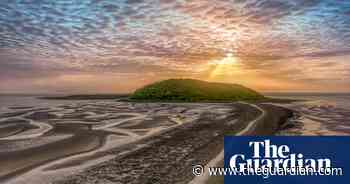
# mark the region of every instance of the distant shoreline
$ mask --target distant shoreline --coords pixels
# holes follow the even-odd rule
[[[130,102],[138,102],[159,103],[226,103],[237,102],[235,101],[229,101],[225,100],[219,101],[213,101],[209,100],[207,101],[205,100],[197,102],[192,102],[173,100],[174,101],[166,100],[137,100],[131,99],[129,98],[129,94],[98,94],[94,95],[76,95],[58,96],[54,96],[38,97],[38,99],[53,100],[118,100]],[[307,101],[303,99],[298,99],[278,98],[266,98],[266,99],[250,101],[251,100],[246,100],[247,102],[266,103],[289,103],[301,101]]]
[[[35,97],[39,99],[67,100],[78,99],[85,99],[89,100],[94,99],[113,99],[123,97],[128,97],[133,93],[77,93],[71,93],[73,94],[67,93],[59,93],[55,94],[54,92],[53,94],[45,93],[0,93],[0,97],[13,96],[18,96]],[[291,99],[290,96],[296,97],[300,96],[302,97],[323,96],[349,96],[350,92],[262,92],[262,94],[266,97],[271,97],[275,99],[276,97],[284,99],[284,97],[288,97],[285,99]],[[305,100],[303,99],[298,99],[301,100]]]
[[[103,100],[114,99],[127,98],[131,95],[127,94],[96,94],[88,95],[83,94],[79,95],[75,95],[57,96],[50,96],[38,97],[38,99],[53,100]]]

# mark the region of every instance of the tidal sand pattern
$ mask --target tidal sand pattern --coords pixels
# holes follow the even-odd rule
[[[207,164],[219,155],[223,148],[223,135],[267,135],[272,135],[276,133],[284,135],[350,135],[349,118],[350,112],[348,108],[330,102],[317,100],[296,102],[287,104],[272,104],[264,103],[258,104],[238,103],[143,103],[121,102],[109,100],[47,101],[49,105],[43,105],[39,103],[44,101],[34,101],[23,106],[11,105],[1,107],[0,122],[0,183],[29,184],[41,184],[54,183],[59,184],[88,183],[187,183],[194,180],[190,170],[193,164]]]
[[[156,139],[138,144],[132,144],[153,136],[178,128],[186,124],[191,124],[200,120],[210,120],[216,122],[234,120],[237,110],[234,106],[227,104],[171,104],[149,103],[128,103],[111,101],[101,102],[78,102],[65,105],[60,105],[47,108],[24,107],[18,106],[9,108],[0,115],[0,181],[10,181],[14,183],[46,183],[56,178],[71,174],[87,167],[120,155],[126,154],[159,141]],[[212,122],[212,129],[205,128],[207,137],[216,136],[216,131],[223,127],[215,127]],[[179,150],[185,154],[187,149],[173,147],[174,151]],[[182,135],[190,136],[183,131]],[[205,139],[201,136],[196,139]],[[138,169],[127,166],[131,169]],[[196,134],[192,136],[194,140]],[[189,139],[186,141],[196,141]],[[177,138],[174,138],[175,143]]]

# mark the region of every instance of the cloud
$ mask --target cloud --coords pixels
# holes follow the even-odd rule
[[[350,54],[350,2],[346,1],[318,0],[298,0],[294,1],[272,0],[220,0],[216,1],[204,0],[199,1],[165,0],[128,0],[124,1],[102,0],[70,1],[30,0],[32,1],[0,1],[0,55],[9,56],[0,58],[1,68],[0,80],[19,77],[31,77],[35,78],[54,75],[58,76],[69,73],[90,72],[94,70],[101,70],[119,73],[123,71],[132,72],[154,72],[158,71],[183,72],[187,70],[195,70],[196,66],[200,66],[212,60],[223,58],[227,53],[231,52],[244,61],[246,69],[258,70],[266,74],[272,69],[282,76],[291,76],[298,75],[298,79],[309,79],[307,75],[293,69],[287,71],[280,69],[280,60],[293,66],[298,66],[292,61],[302,57],[307,61],[315,58],[344,57]]]

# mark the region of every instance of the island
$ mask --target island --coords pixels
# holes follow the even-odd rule
[[[215,102],[250,101],[261,100],[266,99],[263,95],[253,90],[238,84],[233,84],[212,82],[208,82],[199,80],[191,79],[168,79],[151,84],[137,90],[130,96],[130,100],[147,101],[170,101],[193,102]]]

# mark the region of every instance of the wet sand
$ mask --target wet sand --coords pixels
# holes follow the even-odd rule
[[[153,163],[158,163],[165,158],[173,158],[177,164],[183,161],[184,165],[179,168],[180,173],[184,173],[189,163],[196,160],[206,162],[216,155],[222,148],[222,138],[225,133],[231,133],[245,127],[247,122],[259,113],[255,108],[241,104],[218,104],[140,103],[117,102],[113,101],[105,102],[100,102],[81,102],[44,108],[24,107],[9,108],[9,112],[0,114],[0,182],[15,183],[49,183],[73,175],[72,178],[79,178],[81,172],[90,178],[89,168],[95,168],[104,163],[115,164],[122,160],[126,170],[114,170],[127,175],[131,168],[135,172],[154,172],[141,169],[133,168],[138,162],[143,161]],[[131,154],[128,158],[135,158],[139,155],[139,161],[133,162],[124,158]],[[191,177],[190,173],[183,177],[184,182]],[[169,179],[161,181],[169,181],[173,177],[169,175]],[[90,180],[80,180],[85,183]],[[103,171],[97,168],[98,173]]]
[[[248,104],[234,103],[236,104],[224,104],[232,111],[227,111],[225,117],[217,119],[213,114],[203,113],[196,121],[182,124],[174,129],[141,141],[135,144],[140,148],[133,151],[132,147],[120,149],[112,149],[111,154],[119,155],[111,160],[97,165],[82,172],[62,181],[55,182],[59,184],[84,183],[189,183],[193,178],[191,170],[194,164],[205,164],[217,156],[223,150],[223,138],[225,134],[230,134],[234,135],[240,132],[245,132],[241,135],[270,135],[274,133],[286,119],[292,115],[292,112],[285,109],[268,105],[259,105],[262,111]],[[127,149],[132,149],[127,154],[119,154]],[[280,115],[276,116],[277,112]]]
[[[224,135],[290,135],[350,135],[349,119],[350,109],[340,107],[335,104],[316,101],[286,101],[261,102],[257,104],[235,103],[142,103],[107,101],[99,101],[74,101],[67,103],[48,106],[16,106],[5,108],[0,114],[0,183],[27,184],[68,183],[189,183],[206,183],[208,179],[210,184],[212,178],[206,178],[198,182],[193,178],[191,170],[193,164],[207,165],[209,163],[220,164]]]
[[[298,135],[319,136],[350,135],[350,109],[339,106],[335,103],[325,101],[315,100],[308,101],[288,104],[273,104],[280,106],[291,109],[295,112],[295,116],[286,124],[291,126],[279,133],[282,135]]]

